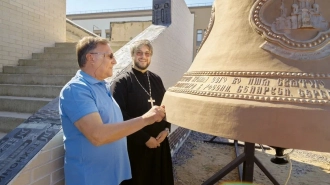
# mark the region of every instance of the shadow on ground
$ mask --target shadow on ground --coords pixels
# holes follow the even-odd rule
[[[173,162],[175,178],[175,185],[199,185],[213,175],[235,158],[235,152],[233,146],[203,142],[210,140],[213,136],[192,131],[184,144],[180,149],[173,157]],[[291,155],[292,167],[291,176],[288,185],[330,185],[330,153],[325,153],[299,150],[295,150]],[[279,165],[273,164],[270,160],[276,152],[273,150],[267,150],[265,154],[260,149],[256,149],[256,156],[281,185],[284,185],[290,170],[290,165]],[[254,174],[254,184],[263,185],[272,185],[271,181],[267,178],[261,170],[255,165]],[[223,178],[218,184],[222,184],[226,182],[238,181],[238,170],[236,169]],[[216,138],[215,141],[227,141],[226,139]],[[243,147],[240,147],[240,151],[243,151]],[[287,153],[292,150],[286,150]]]

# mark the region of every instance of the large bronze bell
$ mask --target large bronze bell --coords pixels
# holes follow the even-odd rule
[[[189,69],[175,85],[169,88],[165,95],[163,102],[167,111],[167,120],[182,127],[216,136],[253,143],[257,143],[284,148],[291,148],[326,152],[330,152],[330,42],[330,10],[330,0],[296,0],[292,1],[268,0],[214,0],[210,24],[198,53]]]

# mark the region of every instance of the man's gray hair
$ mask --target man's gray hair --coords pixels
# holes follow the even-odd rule
[[[78,60],[79,67],[84,67],[84,66],[86,63],[86,56],[88,53],[96,48],[98,44],[101,44],[106,45],[110,43],[107,39],[99,37],[96,37],[88,36],[83,38],[77,43],[76,48],[76,52]]]

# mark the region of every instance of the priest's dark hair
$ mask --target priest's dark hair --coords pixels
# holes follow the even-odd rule
[[[142,39],[144,40],[139,40],[134,42],[131,47],[131,56],[133,57],[135,52],[142,46],[147,46],[149,48],[151,56],[152,56],[153,52],[153,48],[150,41],[146,39]]]
[[[107,39],[99,37],[96,37],[89,36],[85,37],[80,40],[79,41],[76,46],[76,51],[79,67],[84,67],[84,66],[86,62],[86,56],[88,53],[96,48],[98,44],[107,45],[111,43],[107,40]]]

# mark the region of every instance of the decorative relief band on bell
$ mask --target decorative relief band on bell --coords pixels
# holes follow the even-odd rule
[[[189,75],[185,75],[175,86],[171,87],[168,91],[202,96],[225,98],[246,99],[250,100],[265,101],[290,102],[295,103],[326,104],[330,104],[330,79],[321,77],[319,78],[289,77],[280,77],[272,76],[274,77],[260,76],[255,77],[241,76],[218,75],[213,73],[193,76],[192,73],[201,73],[199,72],[189,72]],[[262,74],[262,72],[254,72]]]
[[[250,71],[190,71],[192,72],[187,72],[183,75],[188,76],[202,76],[206,75],[215,76],[219,75],[230,76],[237,76],[235,75],[244,76],[251,76],[270,77],[277,77],[275,76],[282,77],[295,77],[314,78],[330,78],[330,74],[320,73],[313,73],[293,72],[266,72],[254,71],[256,72]]]
[[[317,60],[325,58],[329,56],[330,56],[330,45],[327,45],[314,52],[297,51],[293,52],[289,52],[285,49],[273,44],[269,43],[270,42],[266,42],[260,46],[261,48],[271,52],[282,57],[300,61],[311,60]]]

